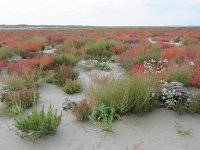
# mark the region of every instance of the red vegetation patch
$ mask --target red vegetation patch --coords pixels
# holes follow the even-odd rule
[[[190,80],[191,85],[196,86],[200,86],[200,67],[196,67],[193,72],[191,78],[191,82]]]
[[[13,73],[18,74],[22,73],[24,71],[29,71],[27,72],[34,70],[36,66],[41,66],[39,67],[43,68],[47,66],[53,61],[53,57],[49,55],[43,55],[45,56],[36,57],[31,59],[27,59],[19,60],[12,62],[8,63],[8,65],[7,66],[10,73],[13,74]]]
[[[144,65],[142,62],[141,64],[137,64],[133,65],[131,72],[134,74],[143,74],[145,70]]]
[[[162,59],[166,59],[171,60],[169,59],[180,60],[184,60],[186,56],[186,52],[183,48],[177,47],[169,47],[171,48],[167,48],[163,50],[162,50],[160,55]]]

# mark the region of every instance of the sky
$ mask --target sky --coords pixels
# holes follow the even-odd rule
[[[180,26],[193,25],[193,26],[200,25],[200,0],[0,0],[0,24],[21,24],[44,25],[83,25],[106,26],[163,26],[176,25]]]

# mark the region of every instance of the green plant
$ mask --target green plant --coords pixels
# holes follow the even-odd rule
[[[166,75],[166,80],[167,82],[171,82],[175,81],[185,84],[183,85],[188,85],[188,84],[190,80],[190,76],[191,72],[190,69],[188,69],[184,67],[180,67],[178,68],[169,70],[167,74]]]
[[[138,53],[134,58],[134,64],[141,63],[145,61],[153,59],[154,60],[157,62],[160,60],[159,48],[155,47],[150,47],[152,48],[148,48],[150,49],[142,53]]]
[[[19,76],[25,80],[25,87],[28,88],[38,87],[40,85],[45,81],[44,73],[43,73],[42,69],[38,68],[35,69],[29,72],[27,71],[22,72]]]
[[[14,91],[16,90],[20,90],[24,88],[25,88],[26,83],[25,79],[21,78],[23,77],[17,76],[8,76],[10,77],[6,77],[4,80],[5,85],[6,83],[6,89]]]
[[[86,99],[83,99],[79,102],[81,103],[76,104],[78,103],[72,103],[72,105],[70,109],[72,114],[75,116],[78,121],[80,121],[87,120],[92,113],[92,111],[93,107],[91,103],[88,103]]]
[[[198,94],[192,97],[192,101],[190,103],[188,108],[188,112],[193,113],[200,113],[200,94]]]
[[[129,111],[133,111],[136,113],[144,113],[150,111],[154,109],[158,106],[159,102],[157,97],[156,96],[155,91],[157,90],[157,86],[156,81],[154,78],[146,78],[142,76],[133,76],[135,77],[131,77],[119,79],[112,79],[107,81],[103,84],[97,85],[90,85],[87,89],[87,93],[91,100],[94,100],[95,103],[98,104],[104,103],[106,105],[115,108],[119,108],[120,112],[121,113],[125,113]]]
[[[191,136],[192,134],[192,130],[190,129],[186,129],[182,126],[177,123],[176,122],[175,128],[176,126],[177,133],[182,136],[187,136],[185,135]]]
[[[76,56],[69,54],[65,53],[63,54],[59,54],[55,55],[55,58],[53,64],[58,65],[66,65],[75,66],[79,60],[80,59]]]
[[[71,94],[78,93],[82,91],[82,87],[81,83],[80,83],[75,80],[70,79],[66,79],[66,81],[64,85],[64,90],[67,94]]]
[[[39,99],[39,95],[37,91],[34,89],[24,89],[20,91],[8,91],[1,93],[1,102],[3,102],[4,106],[4,112],[10,116],[14,116],[19,114],[28,108],[33,106],[38,100]]]
[[[182,114],[187,111],[187,106],[185,106],[185,104],[180,102],[176,104],[175,109],[175,110],[178,114]]]
[[[98,40],[100,41],[96,41],[95,43],[90,42],[86,43],[86,44],[83,48],[86,53],[86,54],[90,56],[90,58],[97,59],[107,58],[111,57],[111,53],[109,51],[109,45],[110,47],[109,41],[105,40]]]
[[[64,53],[69,52],[69,48],[70,49],[72,45],[70,43],[66,42],[58,44],[55,45],[56,53],[60,54]]]
[[[21,54],[24,50],[20,48],[16,48],[7,46],[2,46],[4,47],[0,47],[0,60],[5,60],[11,58],[15,55],[17,54]]]
[[[22,115],[15,119],[15,127],[20,131],[19,135],[22,137],[27,137],[31,139],[33,142],[36,138],[50,134],[55,134],[59,125],[61,122],[62,112],[61,114],[57,114],[57,110],[55,111],[53,110],[51,106],[49,106],[49,107],[46,114],[44,108],[44,107],[40,110],[39,111],[35,108],[37,107],[33,107],[32,112],[31,114]]]
[[[91,117],[90,118],[92,122],[93,123],[98,126],[102,128],[103,130],[108,131],[112,131],[112,123],[114,120],[118,120],[121,119],[121,118],[119,114],[119,110],[105,105],[103,104],[99,105],[95,110],[96,111],[94,115]]]
[[[62,66],[64,65],[60,66],[56,69],[55,75],[56,83],[62,86],[64,86],[66,79],[70,79],[75,80],[78,78],[78,72],[73,70],[73,68],[69,66]]]

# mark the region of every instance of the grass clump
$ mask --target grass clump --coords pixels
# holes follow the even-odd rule
[[[80,59],[76,56],[65,53],[66,54],[57,54],[54,60],[53,64],[58,65],[66,65],[75,66],[79,60]]]
[[[94,101],[97,105],[98,104],[104,103],[107,107],[108,106],[115,108],[119,108],[120,112],[121,113],[125,113],[131,111],[132,111],[136,113],[144,113],[152,110],[157,107],[159,102],[157,98],[154,93],[157,89],[157,85],[154,79],[150,78],[148,79],[142,76],[133,76],[135,77],[131,77],[122,79],[112,79],[107,81],[103,84],[97,85],[92,85],[88,88],[87,92],[90,99]]]
[[[194,96],[192,98],[191,104],[190,102],[188,109],[188,112],[193,113],[200,113],[200,94],[198,94]]]
[[[71,110],[71,112],[76,118],[76,120],[81,121],[87,120],[92,113],[92,111],[93,107],[91,103],[87,103],[89,102],[85,99],[83,99],[79,102],[81,103],[76,104],[78,103],[73,103],[70,110]]]
[[[105,40],[101,40],[97,41],[95,43],[91,42],[86,43],[86,44],[83,48],[84,52],[85,50],[86,55],[87,55],[91,58],[96,59],[100,59],[107,58],[111,57],[111,53],[109,51],[109,45],[110,47],[109,41]]]
[[[4,106],[2,111],[7,115],[12,116],[13,116],[17,115],[21,113],[28,108],[32,107],[38,100],[39,99],[39,95],[36,89],[22,89],[24,90],[16,91],[8,91],[1,93],[1,102],[3,102]]]
[[[82,84],[75,80],[69,79],[67,79],[64,85],[64,90],[67,94],[71,94],[78,93],[82,91]]]
[[[62,113],[60,114],[57,113],[57,109],[56,111],[53,110],[51,106],[50,105],[46,113],[45,112],[44,107],[40,110],[39,111],[34,107],[33,106],[32,113],[30,114],[23,115],[15,119],[15,127],[20,131],[19,135],[22,137],[27,137],[31,139],[33,141],[38,138],[49,134],[55,134],[57,131],[58,127],[61,122]]]
[[[20,90],[21,90],[25,87],[26,83],[26,82],[22,77],[18,76],[10,76],[4,79],[4,83],[6,84],[6,89],[13,91]]]
[[[20,48],[16,48],[7,46],[2,46],[4,47],[0,47],[0,60],[5,60],[13,57],[13,56],[18,54],[19,56],[23,51],[24,50]]]
[[[116,109],[105,105],[103,104],[99,105],[95,110],[96,111],[94,115],[90,117],[91,122],[103,129],[105,131],[111,131],[113,130],[113,126],[112,122],[115,120],[117,120],[121,119],[120,115],[119,114],[119,110]]]
[[[180,67],[178,68],[169,70],[167,74],[166,75],[166,80],[167,82],[171,82],[175,81],[185,84],[183,85],[188,85],[190,81],[190,76],[191,72],[190,69],[188,69],[184,67]]]

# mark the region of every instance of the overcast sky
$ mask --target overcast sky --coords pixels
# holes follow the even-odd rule
[[[160,25],[200,25],[200,0],[0,0],[0,24],[38,24],[61,25],[94,25],[117,26],[130,26],[134,25],[137,26]]]

